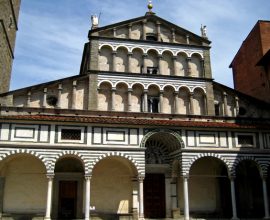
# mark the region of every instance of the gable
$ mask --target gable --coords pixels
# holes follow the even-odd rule
[[[151,40],[169,43],[184,44],[188,44],[200,46],[203,45],[205,46],[210,44],[211,42],[206,39],[175,25],[155,15],[152,14],[141,17],[133,19],[99,28],[93,29],[89,32],[89,36],[93,35],[101,37],[114,38],[128,39],[133,40]]]

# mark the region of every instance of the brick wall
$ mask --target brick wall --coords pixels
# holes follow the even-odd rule
[[[231,65],[233,71],[234,83],[235,89],[259,99],[270,102],[270,98],[269,94],[270,90],[266,82],[268,77],[263,67],[256,65],[262,57],[270,48],[270,21],[258,21],[241,46],[233,61]]]
[[[0,56],[0,93],[7,92],[9,89],[11,73],[13,59],[14,57],[14,51],[16,35],[16,32],[18,28],[18,24],[17,24],[20,5],[20,0],[0,0]]]

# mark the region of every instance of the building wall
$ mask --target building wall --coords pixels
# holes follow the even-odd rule
[[[266,81],[269,81],[269,75],[266,73],[264,68],[260,66],[255,66],[262,57],[270,48],[270,37],[269,39],[270,31],[270,21],[258,21],[245,40],[241,46],[233,61],[231,65],[233,72],[234,81],[234,85],[235,89],[259,99],[270,103],[270,99],[269,95],[270,89]]]
[[[18,29],[18,19],[20,4],[20,0],[0,0],[0,12],[1,10],[0,19],[0,67],[1,65],[0,72],[0,82],[1,80],[0,89],[0,93],[6,92],[9,90],[12,64],[14,57],[14,52],[16,33]]]

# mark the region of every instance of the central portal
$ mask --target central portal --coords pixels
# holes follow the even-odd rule
[[[58,214],[58,218],[63,219],[72,219],[76,218],[76,214],[77,196],[77,181],[60,181],[59,184],[59,195]]]
[[[148,218],[165,218],[166,211],[165,200],[165,178],[164,174],[146,174],[146,176],[144,180],[144,209],[145,217]]]

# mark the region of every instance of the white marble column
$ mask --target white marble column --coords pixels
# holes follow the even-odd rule
[[[158,21],[156,22],[157,34],[157,39],[160,43],[161,39],[161,35],[160,24],[162,24]]]
[[[144,219],[144,199],[143,188],[143,184],[144,176],[140,176],[138,177],[139,187],[139,217],[140,219]]]
[[[188,178],[187,176],[183,176],[183,187],[184,203],[184,220],[188,220],[190,219],[189,216],[189,202],[188,187]]]
[[[148,56],[149,55],[144,53],[142,56],[143,62],[143,68],[142,72],[143,74],[147,74],[147,68],[146,59]]]
[[[61,101],[62,89],[62,85],[61,82],[58,86],[58,95],[57,99],[58,97],[57,108],[61,108]]]
[[[90,218],[90,184],[91,176],[85,176],[85,220],[89,220]]]
[[[42,107],[45,108],[47,104],[47,88],[44,88],[43,93],[43,102]]]
[[[223,92],[223,97],[224,111],[224,116],[228,116],[228,110],[227,97],[227,93],[225,92]]]
[[[136,178],[132,179],[132,185],[133,183],[132,188],[132,208],[133,218],[139,217],[138,216],[138,195],[139,197],[138,192],[138,180],[139,179]]]
[[[164,102],[163,104],[164,100],[163,98],[164,96],[164,92],[162,91],[160,91],[159,96],[159,106],[160,110],[159,108],[159,113],[163,113],[164,111],[163,106],[164,108]]]
[[[177,76],[177,56],[174,56],[172,57],[173,61],[173,75],[176,76]]]
[[[132,23],[128,24],[128,36],[130,40],[132,37],[132,24],[130,24]]]
[[[235,192],[235,186],[234,181],[235,177],[230,177],[231,193],[232,211],[233,213],[232,220],[238,220],[237,213],[236,203]]]
[[[187,74],[190,78],[192,76],[191,65],[191,59],[189,56],[187,59],[186,57],[187,67]]]
[[[264,219],[270,219],[269,214],[269,208],[268,195],[266,181],[266,177],[262,177],[263,194],[264,205],[265,215]]]
[[[171,30],[171,42],[174,43],[175,43],[175,29],[173,27]]]
[[[111,111],[115,111],[115,97],[116,89],[114,88],[112,88],[111,93]]]
[[[51,215],[52,201],[52,196],[53,184],[53,180],[54,176],[53,174],[49,174],[48,176],[47,174],[48,182],[47,195],[46,210],[45,216],[45,220],[49,220],[51,219]]]
[[[235,100],[235,118],[239,113],[239,99],[236,95]]]
[[[128,109],[127,107],[128,112],[131,112],[132,110],[132,89],[128,89]]]
[[[146,40],[146,29],[147,19],[144,19],[142,22],[142,32],[143,40]]]
[[[26,106],[29,107],[30,107],[31,99],[31,91],[28,91],[27,95],[27,99]]]
[[[158,74],[161,75],[162,75],[162,57],[163,59],[162,55],[158,55],[157,59],[158,57]]]
[[[112,71],[116,72],[117,70],[117,69],[116,66],[117,68],[116,61],[116,56],[117,52],[115,51],[113,51],[112,54]]]
[[[178,112],[177,106],[178,98],[178,92],[175,92],[173,93],[174,97],[174,101],[173,112],[171,113],[177,114]]]
[[[189,108],[190,106],[189,110],[189,114],[192,115],[194,114],[194,110],[193,97],[193,93],[190,93],[189,98],[190,104]]]
[[[146,90],[144,90],[143,97],[144,97],[144,101],[143,104],[144,104],[143,108],[143,112],[148,112],[148,91]]]
[[[133,54],[134,53],[130,52],[127,54],[128,58],[128,67],[127,72],[131,73],[132,71],[132,67],[131,62],[132,64],[131,59]]]
[[[73,85],[72,94],[72,109],[76,109],[76,95],[77,85],[77,81],[75,81],[77,80],[73,81],[72,87]]]
[[[201,59],[200,62],[201,64],[202,76],[200,77],[205,78],[205,70],[204,59]]]

